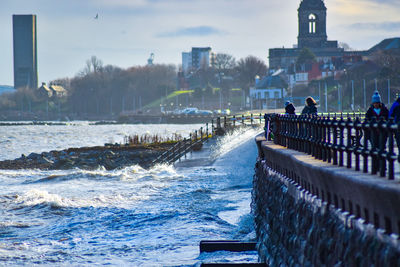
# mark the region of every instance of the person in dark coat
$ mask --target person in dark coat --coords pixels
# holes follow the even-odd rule
[[[400,97],[398,97],[394,103],[392,105],[389,112],[389,117],[390,117],[394,118],[394,122],[399,124],[400,120]],[[395,137],[397,145],[400,151],[400,134],[399,130],[395,132]]]
[[[373,96],[372,97],[372,103],[368,110],[367,111],[365,116],[367,120],[371,120],[374,116],[379,121],[382,117],[384,120],[388,120],[389,115],[389,111],[385,105],[381,102],[381,97],[378,91],[375,91]],[[366,131],[365,136],[365,138],[367,138],[370,140],[372,147],[377,147],[375,148],[380,149],[379,144],[379,134],[375,134],[373,138],[371,136],[371,131]],[[384,131],[383,136],[384,145],[386,145],[387,137],[387,135]]]
[[[392,105],[389,112],[389,117],[390,117],[394,118],[395,123],[398,123],[400,120],[400,97],[398,97],[394,103]]]
[[[286,101],[285,104],[285,115],[295,115],[295,108],[293,104],[289,101]]]
[[[365,114],[366,119],[370,120],[374,117],[376,117],[377,120],[379,120],[383,117],[386,120],[388,120],[389,115],[389,111],[385,105],[381,102],[381,97],[378,91],[375,91],[373,96],[372,97],[372,103],[368,110],[367,109],[366,116]]]
[[[317,115],[317,104],[315,100],[310,96],[306,98],[306,104],[302,111],[301,115]]]

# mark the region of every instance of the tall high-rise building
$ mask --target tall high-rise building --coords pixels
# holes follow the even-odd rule
[[[192,48],[191,52],[183,52],[182,55],[182,70],[186,73],[189,71],[207,68],[212,66],[214,65],[214,61],[215,55],[212,51],[211,47],[192,47]]]
[[[13,42],[14,64],[14,88],[28,87],[29,88],[37,89],[38,85],[37,58],[37,49],[36,26],[36,15],[13,15]]]

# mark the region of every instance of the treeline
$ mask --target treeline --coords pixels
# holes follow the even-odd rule
[[[176,90],[188,86],[196,91],[190,98],[195,98],[205,94],[208,88],[221,88],[224,92],[231,88],[242,88],[247,90],[254,81],[256,75],[264,76],[267,72],[267,66],[263,61],[253,56],[249,56],[238,61],[232,56],[227,54],[217,54],[213,67],[202,68],[198,70],[194,70],[185,76],[182,83],[183,77],[175,65],[158,64],[154,65],[136,66],[125,69],[116,66],[108,65],[103,66],[102,61],[94,56],[87,60],[84,68],[74,77],[54,80],[49,83],[63,86],[69,92],[65,97],[57,98],[47,98],[33,90],[25,88],[18,88],[17,92],[0,96],[0,110],[12,110],[22,112],[54,112],[75,114],[79,115],[86,114],[102,115],[117,114],[123,111],[139,110],[147,104],[166,96]]]

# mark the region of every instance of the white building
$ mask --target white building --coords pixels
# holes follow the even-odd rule
[[[285,83],[282,78],[278,75],[273,75],[271,76],[267,76],[260,80],[256,82],[255,88],[250,88],[251,107],[257,109],[280,108],[283,104],[283,100],[286,95]]]

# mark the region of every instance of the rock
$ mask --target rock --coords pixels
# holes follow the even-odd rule
[[[54,164],[54,161],[51,160],[45,157],[40,158],[43,160],[41,160],[43,163]]]
[[[35,160],[36,159],[41,158],[41,155],[36,153],[31,153],[26,157],[29,159]]]
[[[73,168],[75,164],[76,163],[72,160],[68,158],[63,158],[65,159],[60,159],[54,163],[51,167],[51,169],[66,169]]]

